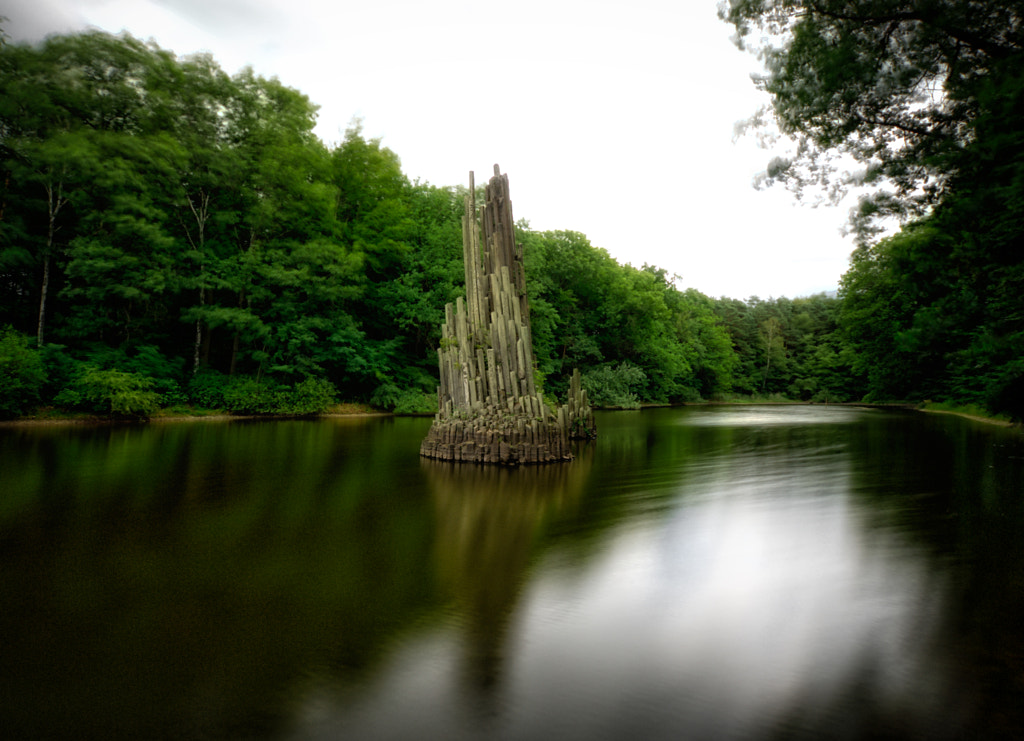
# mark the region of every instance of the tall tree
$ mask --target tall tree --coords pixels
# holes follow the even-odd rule
[[[1024,1],[1010,0],[728,0],[720,6],[720,15],[736,27],[739,44],[757,50],[767,70],[759,85],[770,94],[775,117],[783,131],[800,141],[796,156],[771,163],[770,176],[799,189],[809,184],[843,186],[852,180],[886,185],[864,202],[858,224],[867,230],[868,217],[878,214],[918,215],[940,198],[957,170],[965,165],[961,148],[977,135],[971,124],[986,106],[983,91],[990,79],[1019,64],[1024,48]],[[838,155],[849,155],[863,168],[856,177],[838,166]]]
[[[21,248],[35,246],[31,260],[38,272],[37,342],[42,345],[49,306],[54,261],[74,238],[69,218],[75,189],[89,182],[90,157],[100,132],[113,136],[131,136],[144,131],[143,112],[147,104],[143,79],[156,53],[153,48],[128,37],[118,38],[98,31],[79,35],[52,37],[36,49],[24,45],[4,46],[0,52],[0,121],[6,190],[18,192],[11,200],[20,213],[4,208],[7,222],[19,221],[27,227],[26,238],[19,240]],[[33,218],[33,212],[41,213],[43,218]]]

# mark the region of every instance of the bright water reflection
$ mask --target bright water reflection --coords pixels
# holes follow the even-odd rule
[[[585,568],[562,568],[555,559],[533,585],[521,625],[514,707],[530,709],[515,720],[513,736],[526,739],[555,728],[560,738],[756,738],[788,733],[870,736],[880,728],[926,738],[941,737],[949,728],[950,679],[932,649],[945,596],[941,577],[930,575],[923,557],[894,532],[870,530],[860,509],[851,499],[847,456],[832,456],[824,463],[738,455],[719,458],[714,471],[700,471],[686,483],[685,494],[664,518],[646,520],[618,530]],[[867,705],[868,718],[857,714]]]
[[[931,571],[924,555],[894,529],[872,527],[870,514],[854,498],[850,456],[840,426],[829,431],[798,429],[805,425],[850,425],[864,416],[856,410],[792,410],[781,441],[770,427],[784,424],[788,410],[772,409],[700,412],[664,418],[665,426],[732,428],[720,445],[698,458],[674,459],[656,475],[647,464],[591,484],[596,498],[609,491],[630,511],[601,534],[600,545],[581,559],[573,541],[547,550],[528,583],[500,586],[504,610],[491,610],[486,624],[513,623],[486,651],[505,658],[503,669],[468,682],[458,666],[459,645],[477,642],[450,625],[413,640],[355,701],[309,717],[303,736],[324,738],[343,730],[357,738],[452,737],[597,739],[601,738],[767,738],[796,736],[873,737],[881,732],[915,738],[952,737],[960,720],[949,670],[934,650],[947,597],[942,574]],[[440,521],[463,529],[463,536],[444,539],[453,563],[478,574],[471,591],[480,596],[496,574],[522,573],[534,526],[543,517],[533,496],[489,484],[463,471],[434,482]],[[659,460],[658,446],[679,449],[672,432],[627,428],[639,458]],[[631,444],[613,426],[594,455]],[[552,486],[551,508],[566,503],[565,486]],[[495,570],[493,551],[518,556]],[[400,697],[403,712],[384,711]],[[664,500],[661,507],[650,508],[651,498]]]
[[[0,636],[0,726],[22,737],[335,739],[904,738],[1016,737],[1019,723],[1024,573],[1021,492],[1024,446],[1019,435],[956,420],[840,408],[726,407],[603,414],[598,440],[569,465],[511,470],[422,462],[415,453],[429,420],[368,420],[0,431]]]

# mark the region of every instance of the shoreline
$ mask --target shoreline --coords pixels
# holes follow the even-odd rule
[[[157,416],[141,419],[96,417],[75,417],[29,418],[6,420],[0,420],[0,428],[23,426],[59,426],[90,425],[99,426],[103,425],[171,423],[211,421],[216,422],[245,421],[252,420],[279,421],[301,419],[346,418],[365,417],[394,416],[392,412],[376,411],[361,411],[357,412],[330,412],[314,415],[237,415],[225,413],[202,415],[179,415]]]
[[[260,415],[256,414],[238,415],[227,413],[165,415],[142,419],[114,418],[96,416],[37,418],[33,417],[7,420],[0,420],[0,428],[15,427],[94,425],[172,423],[209,421],[219,422],[259,420],[270,421],[280,421],[284,420],[397,416],[392,412],[375,410],[332,411],[314,415]],[[834,406],[886,409],[898,409],[929,414],[940,414],[956,416],[976,422],[1003,427],[1021,427],[1019,423],[997,418],[946,409],[931,409],[911,403],[895,402],[835,402],[831,403],[796,401],[709,401],[705,402],[687,402],[676,405],[668,404],[645,404],[635,410],[612,407],[594,408],[599,411],[641,411],[648,408],[661,408],[707,406],[755,406],[759,405]]]
[[[1011,427],[1020,426],[1020,423],[1016,423],[1006,420],[950,410],[921,408],[914,410],[929,414],[943,414],[956,416],[982,423],[1005,427]]]

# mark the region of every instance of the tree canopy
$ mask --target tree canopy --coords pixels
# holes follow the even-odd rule
[[[720,15],[736,27],[739,45],[755,49],[767,69],[759,84],[771,95],[772,107],[781,130],[799,141],[796,156],[772,163],[770,177],[800,189],[812,184],[840,190],[854,181],[882,185],[863,204],[861,218],[877,214],[920,215],[947,193],[951,180],[971,163],[965,153],[978,138],[977,121],[989,108],[993,90],[1018,77],[1024,48],[1024,3],[1019,0],[728,0],[720,5]],[[851,156],[861,168],[855,175],[841,169],[838,154]]]
[[[312,133],[318,108],[303,93],[245,70],[228,76],[209,55],[183,57],[129,37],[92,32],[0,47],[0,376],[0,415],[18,415],[42,406],[133,416],[183,404],[249,413],[322,411],[341,398],[403,412],[432,409],[444,306],[463,293],[461,222],[465,189],[409,181],[398,156],[352,123],[342,142],[328,148]],[[524,247],[537,373],[556,396],[574,367],[596,403],[623,407],[741,397],[805,401],[948,399],[1024,417],[1024,265],[1018,249],[1024,229],[1024,70],[1017,55],[1019,17],[1013,4],[735,0],[722,9],[746,40],[766,33],[767,86],[784,127],[810,143],[783,174],[796,179],[801,167],[825,180],[833,176],[817,157],[823,152],[855,154],[909,211],[929,209],[891,238],[858,247],[838,297],[709,298],[654,265],[622,265],[578,231],[532,231],[524,220],[516,229]]]
[[[463,188],[410,183],[395,152],[364,136],[357,120],[335,147],[327,147],[312,134],[317,108],[304,94],[246,69],[229,77],[208,54],[181,58],[150,43],[96,31],[0,48],[0,280],[4,288],[0,322],[21,334],[6,334],[13,375],[37,389],[27,399],[87,409],[147,413],[156,403],[189,402],[250,412],[305,410],[338,396],[387,408],[428,409],[437,380],[436,353],[445,305],[463,292],[461,225]],[[620,367],[636,384],[627,399],[676,401],[727,390],[733,352],[705,297],[678,289],[662,270],[621,266],[576,232],[535,233],[524,227],[519,234],[528,247],[541,372],[565,376],[574,365],[595,378]]]
[[[830,164],[839,155],[850,155],[865,168],[864,179],[881,187],[863,202],[855,221],[862,228],[860,245],[841,284],[841,323],[870,396],[877,398],[947,398],[1024,418],[1024,263],[1018,247],[1024,239],[1021,205],[1024,194],[1024,138],[1018,125],[1024,112],[1024,4],[1018,0],[730,0],[721,6],[721,15],[736,26],[741,43],[767,39],[759,48],[767,71],[762,81],[782,129],[801,143],[797,158],[776,165],[773,176],[798,186],[842,179]],[[907,219],[901,232],[873,244],[869,224],[875,215],[897,214]]]

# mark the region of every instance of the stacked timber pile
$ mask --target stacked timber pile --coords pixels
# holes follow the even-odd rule
[[[516,244],[507,177],[497,167],[485,190],[482,242],[478,223],[472,172],[463,221],[463,231],[466,297],[446,306],[446,318],[438,351],[440,375],[438,394],[439,411],[421,448],[421,455],[434,459],[511,465],[572,460],[569,440],[594,436],[595,428],[593,415],[576,370],[572,375],[568,403],[552,411],[544,401],[534,378],[534,361],[521,245]]]

